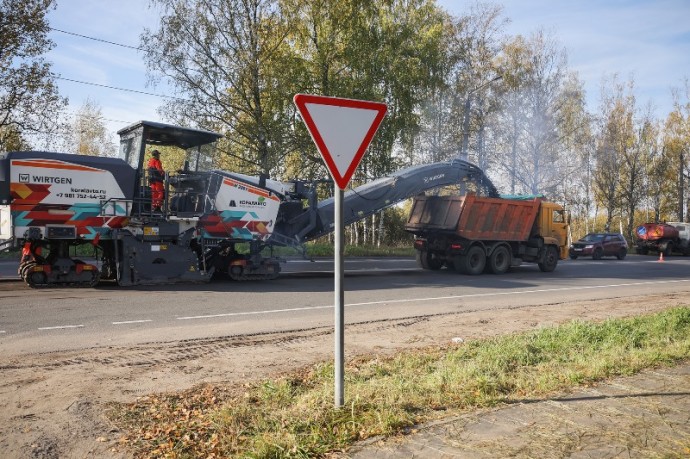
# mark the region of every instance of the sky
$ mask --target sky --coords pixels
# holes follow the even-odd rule
[[[139,44],[139,38],[145,27],[156,29],[159,13],[149,7],[149,0],[57,0],[57,8],[50,11],[47,16],[51,30],[49,37],[56,45],[45,58],[52,63],[53,71],[61,78],[56,81],[61,95],[69,98],[69,112],[74,113],[89,99],[100,106],[105,124],[114,135],[116,131],[140,120],[162,121],[156,109],[165,102],[164,98],[149,94],[166,94],[165,89],[152,87],[147,81],[147,74],[142,52],[124,46],[136,48]],[[123,45],[117,46],[100,41],[84,38],[76,35],[85,36]],[[110,88],[129,89],[124,91]]]
[[[685,78],[690,78],[690,0],[507,0],[490,2],[504,6],[504,17],[511,19],[504,32],[511,35],[521,34],[527,36],[541,28],[552,35],[567,52],[569,68],[577,72],[585,87],[590,112],[597,109],[602,78],[618,73],[620,82],[634,77],[637,104],[641,107],[652,102],[657,118],[664,118],[672,109],[671,87],[681,88]],[[57,9],[49,12],[47,17],[52,30],[48,36],[57,44],[46,56],[59,78],[57,82],[61,94],[69,99],[71,113],[76,112],[88,98],[101,108],[105,124],[114,135],[116,131],[140,120],[164,121],[156,110],[165,102],[166,87],[149,85],[142,53],[134,49],[139,45],[139,37],[145,27],[156,29],[160,12],[151,8],[148,0],[57,0]],[[475,0],[437,0],[438,4],[457,15],[469,10]],[[75,34],[128,46],[117,46],[79,36]]]
[[[504,31],[510,35],[520,34],[526,36],[541,29],[553,36],[561,48],[565,48],[568,56],[568,67],[577,72],[586,89],[589,111],[595,111],[599,106],[602,78],[618,74],[619,82],[634,78],[636,102],[640,108],[651,102],[658,118],[663,118],[674,109],[671,87],[679,88],[684,87],[684,80],[690,77],[690,1],[686,0],[508,0],[493,2],[504,6],[504,16],[511,20]],[[439,4],[453,12],[469,11],[474,1],[466,0],[438,0]]]

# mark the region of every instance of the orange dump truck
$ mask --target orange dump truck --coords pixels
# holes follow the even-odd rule
[[[568,220],[566,212],[561,206],[538,197],[527,199],[516,199],[480,197],[470,193],[464,196],[419,196],[414,199],[405,230],[415,235],[415,247],[418,264],[424,269],[436,270],[446,266],[462,273],[475,275],[484,272],[499,274],[507,272],[511,266],[517,266],[524,262],[536,263],[543,272],[552,272],[556,267],[559,259],[566,259],[568,248]]]

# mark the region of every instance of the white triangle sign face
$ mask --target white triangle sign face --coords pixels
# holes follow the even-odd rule
[[[340,189],[345,189],[383,119],[387,110],[386,104],[366,101],[302,94],[296,94],[293,99],[309,132],[325,162],[334,180]]]

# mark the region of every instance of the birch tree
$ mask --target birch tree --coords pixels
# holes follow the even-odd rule
[[[55,7],[54,0],[1,0],[0,5],[0,151],[20,148],[26,145],[31,135],[49,133],[55,126],[66,101],[59,96],[51,66],[42,56],[53,47],[54,43],[46,37],[49,27],[46,17],[47,12]]]

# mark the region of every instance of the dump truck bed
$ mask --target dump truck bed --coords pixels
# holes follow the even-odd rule
[[[406,231],[422,236],[432,233],[448,233],[472,240],[511,241],[524,241],[528,240],[539,210],[541,198],[526,200],[480,197],[473,194],[462,196],[419,196],[414,199],[409,219],[405,227]]]

